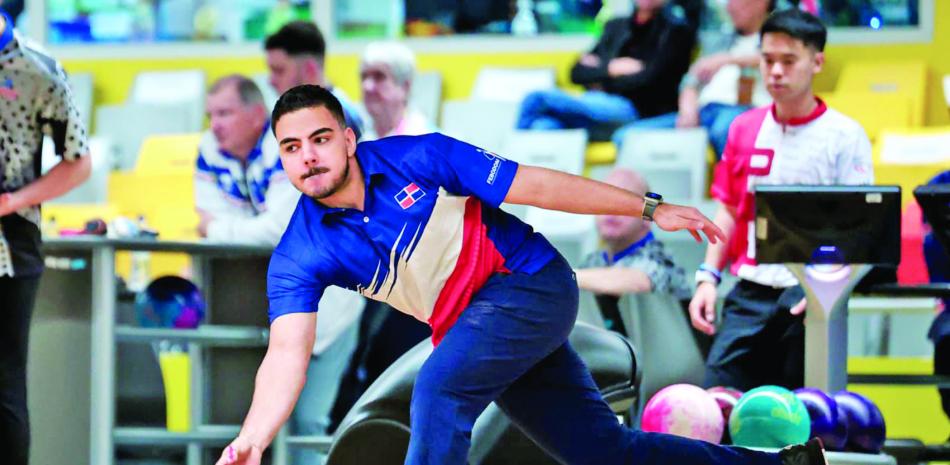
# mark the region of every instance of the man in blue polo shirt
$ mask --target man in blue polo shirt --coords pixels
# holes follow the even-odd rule
[[[545,238],[514,217],[497,209],[503,201],[577,213],[645,216],[667,230],[687,229],[700,241],[699,230],[715,242],[723,233],[693,208],[664,204],[649,194],[643,197],[613,186],[551,170],[518,164],[443,135],[399,136],[356,145],[354,133],[346,127],[339,101],[319,86],[299,86],[282,95],[271,115],[285,171],[303,196],[272,258],[268,275],[271,327],[269,348],[259,370],[252,405],[239,435],[223,452],[218,464],[259,464],[262,453],[290,413],[303,385],[318,303],[327,285],[349,288],[431,324],[435,348],[415,379],[411,408],[411,437],[406,464],[465,464],[474,420],[493,400],[536,441],[559,460],[568,464],[673,463],[824,464],[822,449],[817,441],[776,454],[719,446],[674,436],[639,432],[621,426],[600,394],[586,367],[567,341],[577,315],[577,287],[570,267]]]

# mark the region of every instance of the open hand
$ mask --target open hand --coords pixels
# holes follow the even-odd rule
[[[693,235],[697,242],[703,242],[699,231],[703,232],[711,244],[715,244],[721,241],[726,241],[726,237],[723,232],[716,224],[701,213],[695,208],[666,203],[662,203],[656,209],[653,215],[656,225],[665,231],[675,231],[686,229]]]

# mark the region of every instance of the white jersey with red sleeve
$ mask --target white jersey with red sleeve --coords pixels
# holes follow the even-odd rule
[[[855,121],[833,109],[827,107],[823,101],[816,99],[818,104],[814,111],[806,117],[783,122],[776,120],[774,105],[753,109],[741,115],[732,123],[723,157],[716,167],[711,193],[714,198],[735,210],[736,228],[727,248],[727,259],[731,264],[730,271],[737,276],[766,286],[789,287],[798,282],[784,265],[757,265],[755,259],[754,220],[755,210],[754,199],[755,185],[859,185],[873,183],[873,173],[870,143],[862,127]]]

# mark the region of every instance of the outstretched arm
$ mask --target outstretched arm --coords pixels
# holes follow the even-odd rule
[[[315,334],[317,313],[289,313],[275,319],[271,326],[268,350],[257,373],[252,403],[239,435],[222,453],[216,465],[256,465],[260,463],[262,453],[271,442],[283,423],[287,420],[292,411],[306,380],[306,371],[311,355]]]
[[[582,214],[641,216],[643,211],[644,203],[641,195],[607,184],[562,172],[534,166],[520,165],[505,199],[506,203],[529,205],[547,209]],[[702,241],[698,231],[702,231],[713,244],[725,238],[720,228],[694,208],[665,203],[659,206],[654,213],[654,220],[660,228],[669,231],[687,229],[697,240]]]
[[[19,190],[13,192],[0,194],[0,216],[4,216],[21,209],[39,204],[47,200],[63,195],[86,180],[89,176],[91,169],[91,160],[88,154],[73,161],[62,160],[44,175]]]

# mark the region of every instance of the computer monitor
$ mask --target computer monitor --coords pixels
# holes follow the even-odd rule
[[[950,184],[934,184],[917,187],[914,191],[914,195],[921,208],[924,218],[931,226],[934,236],[944,249],[950,253]]]
[[[896,266],[900,261],[900,246],[901,192],[899,186],[824,186],[778,185],[774,186],[756,186],[755,197],[756,208],[755,227],[756,261],[762,264],[798,263],[813,264],[847,263]]]

